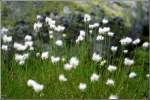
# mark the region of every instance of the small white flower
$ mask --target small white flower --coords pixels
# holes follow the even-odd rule
[[[99,75],[98,75],[95,73],[94,73],[91,75],[91,79],[90,77],[91,82],[94,82],[98,80],[99,79]]]
[[[105,66],[104,65],[106,62],[106,60],[102,60],[100,64],[101,66]]]
[[[134,72],[132,72],[129,74],[129,78],[132,78],[136,77],[136,73]]]
[[[109,65],[107,69],[108,69],[108,71],[112,72],[116,70],[117,68],[117,67],[113,65]]]
[[[71,70],[73,67],[74,66],[68,63],[67,63],[65,64],[64,65],[64,69],[67,70]]]
[[[67,78],[63,75],[65,74],[60,74],[59,77],[59,81],[67,81]]]
[[[3,41],[4,43],[8,43],[12,41],[12,36],[10,36],[4,35],[3,37]]]
[[[97,41],[102,40],[104,40],[104,37],[102,35],[98,35],[96,38]]]
[[[132,39],[130,37],[126,37],[120,40],[122,46],[123,45],[127,45],[131,43],[132,41]]]
[[[142,46],[145,48],[148,48],[149,47],[149,43],[148,42],[144,42]]]
[[[98,53],[97,55],[94,51],[92,58],[93,61],[99,62],[102,58]]]
[[[67,60],[63,57],[62,58],[61,60],[63,61],[63,62]]]
[[[2,45],[2,50],[7,51],[8,50],[8,46],[6,45]]]
[[[47,50],[46,52],[42,52],[41,56],[42,60],[47,59],[48,59],[49,53]]]
[[[59,60],[60,62],[60,57],[57,57],[51,56],[51,62],[54,64],[58,62]]]
[[[117,46],[111,46],[111,50],[112,52],[116,52],[118,48]]]
[[[106,85],[114,85],[114,81],[112,79],[108,79],[106,82]]]
[[[36,16],[37,20],[42,18],[42,16],[40,15],[38,15]]]
[[[114,34],[113,32],[108,32],[107,35],[111,37],[115,35]]]
[[[24,41],[31,41],[32,40],[32,36],[28,35],[26,35],[24,39],[26,40]]]
[[[103,24],[107,24],[108,22],[108,21],[105,17],[102,21]]]
[[[118,99],[118,96],[116,95],[110,95],[109,99],[112,99],[110,100],[114,99]]]
[[[123,53],[126,53],[124,54],[128,53],[128,50],[123,50]]]
[[[139,44],[141,40],[138,38],[136,39],[132,42],[134,44],[132,45],[136,45]]]
[[[63,41],[62,40],[58,40],[54,43],[58,46],[62,46],[63,45]]]
[[[91,16],[89,14],[85,14],[84,17],[84,22],[89,22],[91,20]]]
[[[79,35],[77,39],[76,38],[76,43],[80,43],[79,42],[84,40],[84,37]]]
[[[25,61],[23,60],[21,61],[19,61],[19,65],[24,65],[25,63]]]
[[[72,57],[69,62],[74,68],[79,65],[79,59],[78,61],[77,57]]]
[[[58,32],[61,32],[65,30],[65,27],[60,25],[56,26],[58,27],[54,27],[54,30]]]
[[[86,89],[87,87],[88,86],[84,83],[80,83],[78,88],[82,91]]]
[[[124,64],[128,66],[132,66],[130,65],[134,64],[134,60],[128,59],[130,58],[125,58],[124,60]]]

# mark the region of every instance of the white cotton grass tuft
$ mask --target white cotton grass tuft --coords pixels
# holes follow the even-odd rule
[[[124,59],[124,63],[126,66],[130,66],[134,64],[134,60],[127,58]]]
[[[21,44],[16,42],[14,42],[14,48],[18,51],[22,51],[26,50],[28,46],[26,45]]]
[[[96,38],[97,41],[104,40],[104,37],[102,35],[98,35]]]
[[[4,43],[1,48],[2,50],[7,51],[8,49],[8,45],[4,45]]]
[[[129,77],[130,78],[135,78],[136,77],[136,73],[134,72],[130,72]]]
[[[63,45],[63,41],[62,40],[58,40],[54,43],[58,46],[62,46]]]
[[[132,43],[134,45],[135,45],[139,44],[141,40],[139,38],[135,39]]]
[[[111,50],[112,52],[116,52],[118,48],[117,46],[111,46]]]
[[[106,60],[102,60],[100,64],[100,66],[104,66],[106,64]]]
[[[106,85],[108,85],[113,86],[115,82],[111,79],[109,79],[106,81]]]
[[[18,61],[19,65],[23,65],[24,64],[26,59],[29,57],[29,54],[27,53],[23,54],[22,55],[20,54],[15,54],[15,59],[17,63]]]
[[[125,46],[126,45],[130,44],[132,41],[133,40],[129,37],[126,37],[120,40],[121,45]]]
[[[68,62],[75,68],[77,68],[75,67],[79,65],[79,61],[77,57],[71,57],[70,61]]]
[[[49,52],[47,51],[43,52],[42,52],[41,56],[42,60],[48,59],[49,55]]]
[[[117,70],[117,67],[113,65],[109,65],[107,69],[109,72],[113,72]]]
[[[79,64],[79,59],[76,57],[71,57],[69,61],[69,63],[64,64],[64,69],[67,70],[71,70],[72,68],[76,68]]]
[[[99,62],[102,58],[98,53],[97,55],[94,51],[92,58],[93,61]]]
[[[81,91],[84,91],[87,87],[88,86],[84,83],[80,83],[78,87]]]
[[[108,32],[107,35],[111,37],[115,36],[114,35],[114,33],[112,32]]]
[[[41,27],[42,27],[42,23],[38,22],[33,24],[35,25],[33,27],[36,32],[38,32]]]
[[[127,54],[128,52],[128,50],[123,50],[123,53]]]
[[[60,61],[60,57],[51,56],[51,62],[54,64]]]
[[[84,40],[85,39],[85,35],[86,35],[84,30],[80,30],[80,33],[77,39],[76,38],[76,43],[80,43],[79,42]]]
[[[74,66],[68,63],[67,63],[65,64],[64,65],[64,69],[67,70],[71,70],[73,67]]]
[[[103,18],[102,22],[103,24],[107,24],[108,22],[109,21],[105,18]]]
[[[91,82],[93,82],[98,81],[98,80],[100,76],[98,74],[94,73],[93,73],[90,78]]]
[[[118,99],[118,96],[116,95],[112,95],[112,93],[109,97],[110,100],[117,99]]]
[[[110,27],[103,27],[105,28],[99,27],[99,28],[98,32],[99,30],[99,34],[105,34],[110,31]]]
[[[149,78],[149,74],[150,73],[146,74],[146,77]]]
[[[31,79],[30,78],[27,82],[27,86],[30,87],[32,87],[35,92],[37,93],[41,92],[44,88],[44,85],[42,84],[40,84],[35,81]]]
[[[12,36],[10,36],[4,35],[3,37],[3,41],[4,43],[8,43],[12,41]]]
[[[148,48],[149,46],[149,42],[144,42],[142,46],[145,48]]]
[[[26,35],[24,39],[26,41],[31,41],[32,40],[32,36],[30,35]]]
[[[84,22],[89,22],[91,20],[91,16],[89,14],[85,14],[84,17]]]
[[[63,81],[63,82],[67,81],[67,78],[63,75],[65,74],[60,74],[59,77],[59,81]]]

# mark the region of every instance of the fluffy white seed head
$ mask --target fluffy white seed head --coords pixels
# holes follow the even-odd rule
[[[54,43],[58,46],[62,46],[63,45],[63,41],[62,40],[58,40]]]
[[[112,72],[117,70],[117,67],[113,65],[109,65],[108,68],[107,68],[109,72]]]
[[[95,73],[94,72],[91,76],[90,80],[92,81],[90,82],[94,82],[98,80],[99,79],[99,75]]]
[[[78,88],[82,91],[84,91],[87,87],[88,86],[84,83],[80,83]]]
[[[63,75],[65,74],[60,74],[59,77],[59,81],[65,81],[63,82],[67,81],[67,78]]]
[[[149,47],[149,43],[148,42],[144,42],[142,46],[145,48],[148,48]]]
[[[129,74],[129,78],[135,78],[136,77],[136,73],[134,72],[132,72]]]
[[[98,54],[94,53],[93,53],[92,60],[98,62],[103,58]]]
[[[134,60],[128,59],[130,58],[126,58],[124,59],[124,63],[126,66],[130,66],[134,64]]]
[[[108,79],[106,82],[106,86],[107,85],[113,86],[114,85],[114,81],[112,79]]]

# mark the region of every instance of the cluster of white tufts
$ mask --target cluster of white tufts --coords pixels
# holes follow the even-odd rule
[[[102,58],[100,55],[94,52],[92,58],[93,61],[99,62]]]
[[[120,40],[121,45],[124,45],[122,46],[130,44],[132,41],[132,39],[130,37],[126,37]]]
[[[27,85],[28,87],[32,87],[35,92],[37,93],[41,92],[44,88],[44,85],[42,84],[40,84],[35,81],[31,79],[27,81]]]
[[[114,33],[112,32],[108,32],[107,35],[111,37],[115,36],[114,35]]]
[[[82,91],[86,89],[87,87],[88,86],[84,83],[80,83],[78,88]]]
[[[25,51],[27,49],[27,45],[24,45],[20,43],[14,42],[14,48],[18,51]]]
[[[105,28],[99,27],[99,34],[105,34],[110,31],[110,27],[103,27]]]
[[[129,74],[129,78],[135,78],[136,77],[136,73],[134,72],[132,72]]]
[[[98,80],[99,79],[99,75],[95,73],[94,72],[91,76],[90,80],[92,81],[90,82],[94,82]]]
[[[110,85],[110,86],[114,85],[114,81],[112,79],[108,79],[106,82],[106,85]]]
[[[67,78],[63,75],[65,74],[60,74],[59,77],[59,81],[63,81],[63,82],[67,81]]]
[[[60,25],[56,26],[54,28],[55,31],[60,32],[64,31],[65,29],[65,27]]]
[[[10,36],[4,35],[3,37],[3,41],[4,43],[8,43],[12,41],[12,36]]]
[[[77,68],[75,67],[79,65],[79,59],[78,61],[77,57],[72,57],[69,61],[69,63],[64,64],[64,69],[67,70],[71,70],[73,68]]]
[[[51,56],[51,62],[54,64],[58,62],[59,60],[60,62],[60,57]]]
[[[42,60],[48,59],[49,55],[49,52],[47,51],[43,52],[42,52],[41,56]]]
[[[113,65],[109,65],[107,69],[108,69],[109,73],[110,72],[116,71],[117,67]]]
[[[30,48],[28,49],[30,50],[34,50],[32,38],[32,36],[28,35],[26,35],[24,39],[25,41],[25,46]]]
[[[21,65],[22,65],[26,62],[24,61],[30,56],[28,55],[30,54],[26,53],[22,55],[20,54],[15,54],[15,58],[16,62],[17,62]]]
[[[100,63],[100,66],[104,66],[106,64],[106,60],[102,60]]]
[[[77,39],[76,38],[76,43],[80,43],[79,42],[84,40],[85,38],[85,31],[84,30],[80,30],[80,33]]]
[[[102,35],[98,35],[96,38],[97,41],[104,40],[104,37]]]
[[[128,59],[130,58],[125,58],[124,60],[124,64],[127,66],[132,66],[130,65],[134,64],[134,60]]]
[[[85,14],[84,17],[84,22],[89,22],[91,20],[91,16],[89,14]]]
[[[56,24],[55,20],[54,20],[49,17],[47,17],[45,18],[46,24],[47,22],[50,28],[55,28],[55,22]]]
[[[95,23],[93,24],[89,24],[89,28],[92,29],[99,27],[99,23]]]

